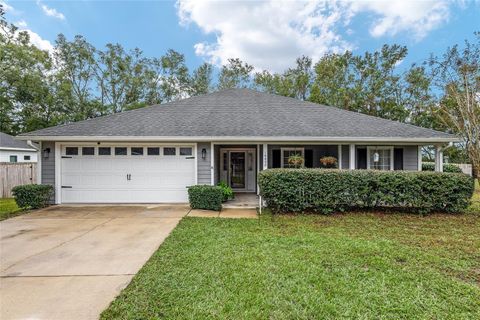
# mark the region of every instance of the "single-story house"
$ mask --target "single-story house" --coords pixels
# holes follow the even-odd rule
[[[305,167],[320,167],[320,157],[331,156],[338,159],[339,169],[421,170],[421,145],[437,145],[437,170],[442,171],[442,145],[459,140],[456,136],[428,129],[295,99],[246,89],[230,89],[191,98],[48,128],[20,135],[20,139],[37,142],[41,145],[40,182],[55,185],[55,203],[164,203],[187,202],[187,186],[198,184],[216,184],[223,180],[237,192],[257,192],[257,173],[268,168],[288,167],[288,156],[299,155],[304,156]]]
[[[5,133],[0,132],[0,162],[8,162],[12,163],[23,162],[37,162],[37,154],[38,150],[32,145],[30,145],[25,141],[21,141],[16,139],[12,136]]]

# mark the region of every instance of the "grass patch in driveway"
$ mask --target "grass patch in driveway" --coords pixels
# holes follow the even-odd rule
[[[22,213],[22,211],[17,205],[14,198],[0,198],[0,221],[4,220]]]
[[[477,215],[433,215],[425,217],[402,214],[355,213],[329,216],[263,216],[258,220],[184,218],[172,233],[136,276],[130,284],[102,315],[101,319],[234,319],[391,318],[428,318],[432,319],[451,318],[480,318],[480,236],[480,223]]]

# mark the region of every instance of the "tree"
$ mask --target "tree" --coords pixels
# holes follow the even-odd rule
[[[3,8],[0,4],[0,131],[15,134],[26,131],[38,129],[57,124],[61,121],[62,114],[59,110],[51,89],[54,82],[51,76],[52,72],[52,62],[48,52],[39,49],[30,43],[30,38],[28,33],[24,31],[19,31],[17,27],[5,20]]]
[[[253,66],[243,62],[239,58],[234,59],[228,59],[228,64],[221,67],[218,83],[218,89],[223,90],[223,89],[238,88],[248,88],[251,84],[251,73],[254,69]]]
[[[408,118],[409,114],[399,99],[401,87],[401,75],[395,72],[397,65],[407,56],[407,48],[399,45],[384,45],[380,51],[367,52],[362,56],[356,56],[348,51],[343,54],[329,54],[320,59],[315,66],[315,80],[312,86],[311,93],[309,100],[315,102],[334,106],[371,115],[405,122]]]
[[[472,164],[474,176],[478,178],[480,171],[480,32],[475,32],[475,42],[465,41],[465,45],[462,49],[456,45],[447,49],[446,53],[441,57],[433,56],[429,59],[429,65],[431,68],[431,73],[434,84],[442,91],[442,96],[439,102],[433,109],[434,115],[446,126],[453,132],[459,135],[464,140],[466,151]]]
[[[95,75],[95,48],[90,44],[81,36],[75,36],[74,40],[69,42],[63,34],[59,34],[57,38],[55,50],[53,55],[55,63],[55,76],[59,82],[59,88],[58,93],[63,95],[66,114],[68,115],[68,120],[73,121],[83,120],[93,117],[98,114],[98,104],[93,101],[92,91],[95,87],[94,77]]]
[[[313,76],[311,68],[313,62],[309,57],[303,56],[296,59],[296,67],[287,69],[283,74],[272,74],[265,70],[263,72],[255,74],[254,79],[255,86],[261,90],[274,94],[286,96],[303,100],[307,100],[312,81]]]
[[[206,94],[210,92],[212,88],[212,80],[213,66],[208,63],[204,63],[198,67],[193,73],[191,81],[191,95],[196,96],[194,95]]]

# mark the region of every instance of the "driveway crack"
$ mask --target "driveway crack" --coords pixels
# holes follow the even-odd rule
[[[88,234],[98,228],[110,222],[116,218],[111,218],[106,221],[94,226],[83,233],[79,235],[67,240],[60,243],[59,244],[52,247],[36,253],[26,257],[18,261],[17,261],[6,268],[0,271],[4,272],[17,265],[26,260],[45,253],[52,250],[56,249],[66,244],[76,240]]]

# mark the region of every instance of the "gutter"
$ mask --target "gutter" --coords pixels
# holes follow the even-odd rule
[[[76,141],[83,142],[102,142],[106,141],[125,142],[138,142],[142,141],[146,142],[150,141],[161,142],[251,142],[329,142],[355,143],[380,142],[391,143],[395,142],[400,143],[427,143],[425,144],[436,143],[461,142],[460,138],[454,136],[450,137],[436,138],[419,138],[397,137],[314,137],[310,136],[304,137],[296,137],[288,136],[278,137],[272,136],[268,137],[256,136],[17,136],[19,140],[52,141],[65,141],[72,142]]]

